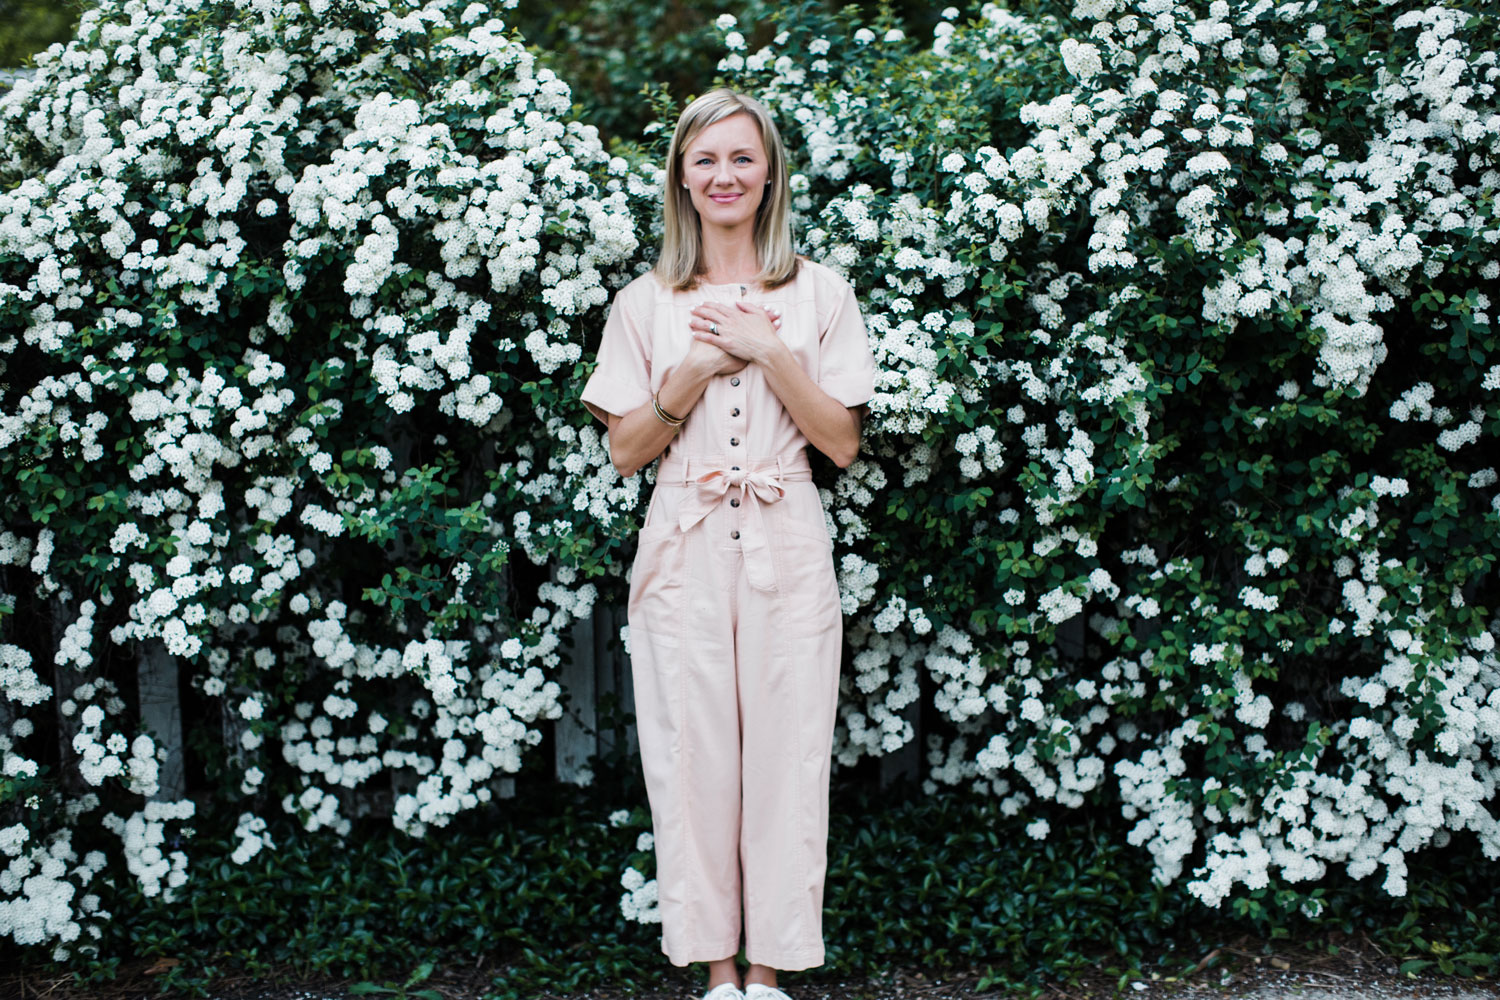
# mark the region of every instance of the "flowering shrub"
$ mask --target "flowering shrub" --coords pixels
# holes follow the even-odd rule
[[[1317,881],[1334,866],[1402,895],[1408,854],[1468,830],[1491,859],[1500,858],[1500,826],[1493,817],[1500,711],[1494,564],[1500,525],[1493,437],[1500,429],[1500,355],[1489,311],[1500,260],[1496,21],[1454,5],[1382,4],[1379,14],[1299,5],[1088,1],[1027,17],[988,3],[967,23],[951,8],[927,45],[887,23],[854,28],[814,17],[795,21],[753,53],[729,16],[721,71],[771,102],[803,162],[799,200],[810,251],[844,271],[862,292],[881,370],[863,456],[824,495],[839,546],[853,670],[845,679],[836,754],[844,763],[894,750],[913,737],[909,708],[920,700],[949,725],[927,739],[927,784],[986,788],[1040,840],[1085,801],[1115,801],[1162,884],[1179,881],[1204,904],[1318,908]]]
[[[119,661],[155,642],[180,660],[197,695],[222,703],[234,737],[215,796],[238,821],[239,863],[268,845],[261,811],[287,811],[312,829],[349,830],[349,790],[382,783],[394,792],[394,824],[416,835],[490,799],[495,776],[517,771],[542,722],[559,714],[559,637],[597,598],[575,567],[598,556],[594,522],[622,536],[640,485],[613,477],[597,431],[580,429],[568,378],[608,296],[604,275],[636,263],[654,177],[604,153],[592,128],[569,120],[570,93],[483,4],[163,3],[107,3],[85,14],[75,43],[50,49],[0,105],[0,364],[0,477],[6,484],[0,555],[4,565],[3,732],[0,936],[66,953],[98,936],[108,886],[132,875],[146,892],[170,894],[184,881],[196,801],[160,802],[155,734],[137,732]],[[558,567],[549,581],[509,571],[512,553]],[[70,753],[53,767],[57,712]]]
[[[986,791],[1035,838],[1052,837],[1085,802],[1118,809],[1161,884],[1179,883],[1206,905],[1316,911],[1330,869],[1404,893],[1407,856],[1461,833],[1500,858],[1494,800],[1500,715],[1495,603],[1500,365],[1486,291],[1500,274],[1494,18],[1442,5],[1310,12],[1307,5],[1083,2],[1022,15],[987,4],[966,22],[952,9],[929,42],[800,9],[751,52],[752,26],[721,16],[727,78],[772,103],[793,152],[800,239],[859,288],[881,370],[861,460],[826,481],[851,649],[835,752],[843,765],[904,747],[924,713],[927,791],[957,784]],[[276,846],[267,815],[347,833],[355,789],[389,788],[394,826],[418,836],[486,803],[562,709],[556,676],[565,630],[602,600],[618,603],[647,477],[620,480],[577,397],[610,292],[647,265],[659,170],[638,155],[607,155],[592,128],[569,119],[571,96],[482,3],[106,2],[0,103],[0,584],[1,934],[61,957],[92,946],[125,879],[166,898],[189,877],[190,819],[231,827],[239,865]],[[221,707],[234,743],[209,762],[212,795],[161,802],[157,741],[134,726],[132,664],[156,643],[182,663],[195,697]],[[637,867],[624,884],[629,915],[650,920],[653,885]]]

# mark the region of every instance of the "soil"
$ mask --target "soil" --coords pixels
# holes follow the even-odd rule
[[[1339,938],[1298,946],[1244,938],[1218,946],[1176,975],[1156,973],[1122,982],[1103,972],[1082,975],[1075,982],[1042,984],[1035,993],[978,988],[983,973],[932,975],[911,969],[855,978],[828,973],[786,974],[780,985],[794,1000],[1099,1000],[1113,996],[1138,1000],[1429,1000],[1487,1000],[1500,997],[1500,983],[1484,979],[1400,974],[1400,958],[1385,954],[1367,940]],[[82,987],[65,974],[0,973],[0,1000],[137,1000],[188,995],[162,988],[161,975],[177,963],[172,958],[124,966],[115,982]],[[220,978],[206,994],[207,1000],[346,1000],[355,981],[326,977],[306,978],[289,971],[282,975]],[[662,981],[650,990],[598,989],[572,994],[540,994],[527,1000],[697,1000],[703,989],[696,971],[665,967]],[[443,1000],[481,1000],[490,988],[493,971],[485,969],[481,967],[441,967],[407,994],[430,988]],[[399,998],[394,990],[373,995]]]

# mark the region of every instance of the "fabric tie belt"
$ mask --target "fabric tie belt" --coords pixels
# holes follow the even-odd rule
[[[811,481],[811,470],[805,451],[790,455],[767,459],[731,461],[723,456],[678,458],[674,456],[662,459],[656,482],[691,487],[678,506],[679,531],[686,532],[716,508],[731,489],[739,488],[745,515],[740,537],[748,581],[756,590],[776,591],[775,574],[762,505],[780,501],[786,495],[782,483]]]

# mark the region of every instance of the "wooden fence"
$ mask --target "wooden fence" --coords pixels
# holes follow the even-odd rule
[[[623,608],[598,606],[591,618],[575,623],[570,634],[571,651],[557,679],[564,692],[564,715],[550,724],[551,768],[556,781],[585,784],[591,756],[621,751],[636,752],[635,726],[625,721],[634,711],[629,661],[614,640],[625,620]],[[201,789],[190,789],[183,751],[187,730],[215,725],[231,760],[243,759],[240,738],[248,726],[237,710],[245,692],[230,692],[218,699],[220,719],[184,719],[183,688],[187,676],[176,659],[158,641],[143,643],[136,664],[135,679],[141,725],[157,741],[161,763],[156,799],[176,800]],[[78,711],[66,716],[60,707],[76,686],[98,676],[97,668],[81,671],[72,664],[54,664],[53,672],[59,756],[65,762],[77,756],[71,745],[78,730]],[[409,787],[411,776],[393,771],[389,788],[380,783],[340,792],[351,815],[389,815],[395,794]],[[882,785],[921,771],[921,698],[906,709],[918,737],[900,750],[881,759],[880,778]],[[54,605],[54,648],[59,646],[65,624],[76,619],[74,609]],[[490,782],[493,793],[501,799],[515,795],[515,780],[503,775]],[[86,792],[75,769],[62,768],[63,781],[76,793]]]

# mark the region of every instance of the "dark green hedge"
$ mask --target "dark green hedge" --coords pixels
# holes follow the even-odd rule
[[[161,979],[162,989],[205,996],[215,978],[231,972],[259,973],[286,967],[356,979],[399,979],[424,962],[473,964],[483,953],[501,998],[655,981],[668,966],[659,951],[659,928],[626,922],[620,915],[620,872],[650,856],[633,850],[647,816],[633,780],[622,798],[604,802],[602,791],[580,793],[561,809],[554,795],[545,814],[518,799],[490,819],[468,816],[420,845],[376,821],[348,845],[286,825],[272,831],[278,845],[239,868],[227,859],[233,843],[200,832],[197,856],[220,859],[197,864],[177,903],[131,897],[130,912],[116,912],[100,959],[77,970],[85,979],[102,983],[119,974],[123,958],[178,957],[184,962]],[[1180,972],[1217,943],[1242,933],[1312,941],[1328,930],[1365,934],[1415,968],[1490,975],[1500,972],[1500,905],[1480,873],[1483,861],[1465,838],[1414,859],[1408,898],[1390,901],[1372,878],[1361,884],[1330,877],[1322,916],[1289,924],[1205,909],[1190,898],[1153,885],[1145,853],[1124,844],[1124,828],[1106,822],[1069,824],[1041,844],[1023,834],[1024,817],[1004,818],[993,801],[957,795],[885,799],[865,791],[841,790],[834,797],[825,919],[829,970],[852,974],[899,968],[978,970],[996,983],[1023,987],[1101,969],[1118,976]],[[606,818],[623,804],[633,805],[631,822],[616,829]],[[595,788],[621,789],[622,782],[608,779]]]

